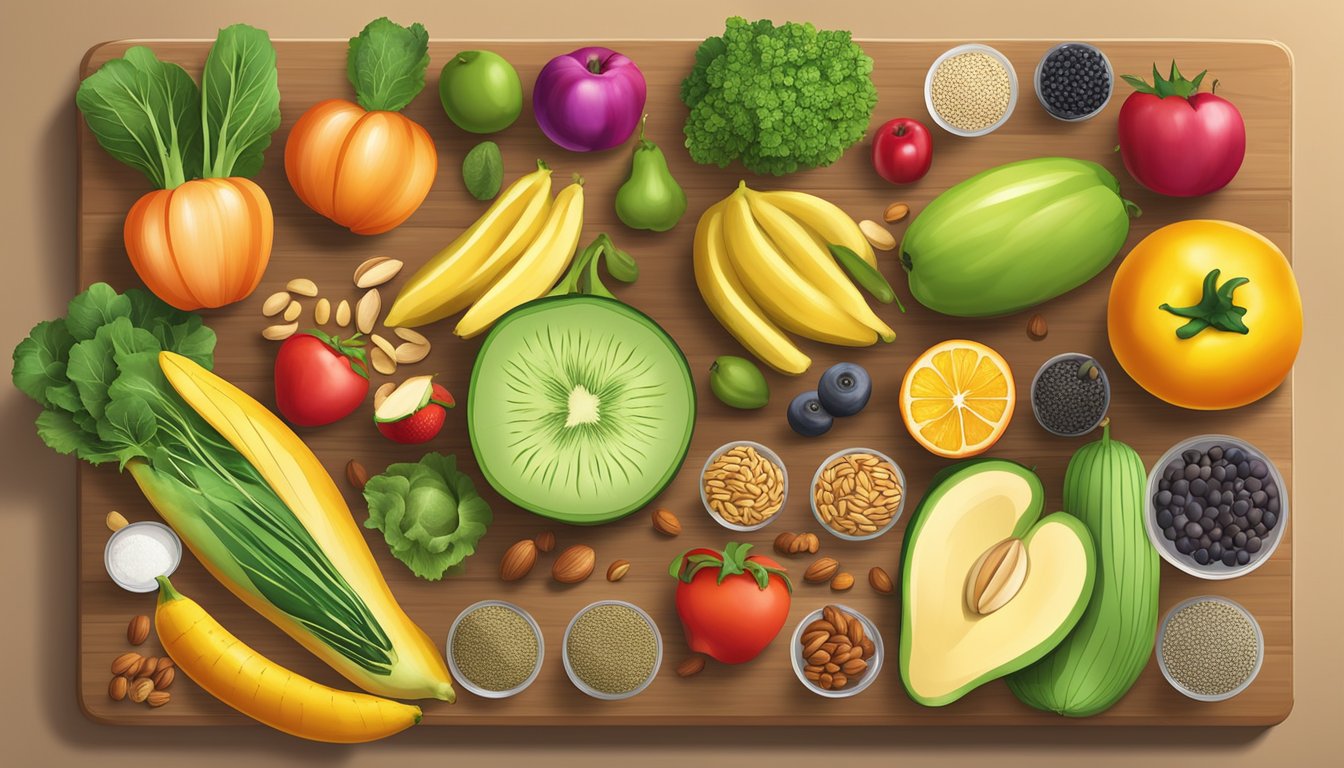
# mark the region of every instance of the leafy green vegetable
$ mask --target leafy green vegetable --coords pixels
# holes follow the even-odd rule
[[[686,146],[695,162],[725,167],[737,158],[754,173],[781,175],[833,163],[865,134],[878,96],[871,79],[873,62],[851,38],[850,32],[818,30],[810,24],[786,23],[776,27],[768,19],[750,23],[740,17],[728,18],[723,36],[707,38],[698,48],[693,69],[681,86],[681,99],[691,109],[685,124]]]
[[[347,75],[356,92],[356,100],[366,110],[400,111],[405,108],[424,87],[426,70],[429,63],[427,31],[419,22],[405,28],[383,17],[369,23],[358,36],[350,39],[347,55]]]
[[[263,479],[257,470],[176,394],[161,370],[158,357],[162,350],[174,351],[210,369],[216,336],[196,315],[178,311],[151,295],[134,289],[122,294],[99,282],[71,300],[66,318],[39,323],[14,350],[12,375],[15,386],[45,408],[36,421],[39,436],[50,448],[95,464],[114,462],[131,473],[170,523],[190,540],[209,549],[212,561],[240,583],[250,583],[264,598],[360,666],[375,673],[390,673],[392,644],[376,619],[294,514]]]
[[[492,199],[497,196],[502,185],[503,175],[502,157],[498,145],[492,141],[484,141],[472,148],[463,159],[462,172],[464,183],[468,191],[475,199],[483,201]]]
[[[369,508],[369,517],[364,524],[367,528],[381,529],[393,554],[418,576],[428,580],[437,580],[475,552],[475,547],[492,521],[492,513],[486,502],[477,494],[471,478],[457,470],[455,457],[429,452],[417,463],[391,464],[383,474],[370,478],[363,491]]]
[[[236,24],[221,30],[207,57],[202,77],[202,121],[204,128],[204,173],[206,177],[252,176],[261,169],[264,151],[271,143],[271,135],[279,126],[281,120],[275,51],[266,32],[243,24]]]
[[[139,45],[128,49],[122,58],[109,61],[81,83],[75,101],[99,144],[116,159],[143,172],[157,188],[172,189],[190,179],[254,175],[262,165],[262,153],[280,122],[275,52],[265,32],[242,24],[222,29],[206,60],[201,89],[181,66],[158,60],[151,49]]]

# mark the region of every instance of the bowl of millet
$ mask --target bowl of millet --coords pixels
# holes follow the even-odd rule
[[[927,110],[937,125],[952,134],[964,137],[979,137],[994,131],[1006,122],[1014,110],[1018,95],[1018,81],[1011,62],[998,50],[982,44],[967,44],[952,48],[936,58],[926,74],[924,89]]]

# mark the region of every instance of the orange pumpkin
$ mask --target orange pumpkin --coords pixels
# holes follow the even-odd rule
[[[369,110],[344,99],[329,99],[314,105],[300,117],[288,137],[284,151],[287,179],[300,199],[313,210],[358,234],[379,234],[395,228],[412,215],[426,198],[437,172],[437,153],[429,133],[420,125],[396,111]]]
[[[256,288],[268,264],[273,240],[273,210],[260,186],[243,177],[194,179],[170,189],[159,189],[142,196],[128,212],[124,225],[124,243],[135,271],[153,294],[182,311],[219,307],[245,298]]]

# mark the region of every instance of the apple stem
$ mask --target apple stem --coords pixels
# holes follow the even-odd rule
[[[594,74],[602,74],[602,62],[599,56],[594,55],[590,55],[587,60],[587,69]]]
[[[897,126],[893,132],[893,135],[897,137],[903,137],[907,132],[907,127],[904,124]]]

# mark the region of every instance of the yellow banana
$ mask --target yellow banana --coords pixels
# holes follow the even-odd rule
[[[872,247],[854,220],[836,205],[820,197],[799,191],[781,190],[760,193],[761,197],[796,219],[819,236],[823,242],[848,247],[871,265],[877,267],[877,260]]]
[[[845,346],[867,346],[876,342],[876,333],[846,313],[828,297],[801,276],[762,231],[752,216],[743,185],[725,200],[724,226],[729,256],[734,269],[749,292],[771,319],[785,329],[811,339]]]
[[[261,723],[298,737],[324,742],[363,743],[390,736],[420,722],[421,708],[365,694],[333,689],[305,678],[267,659],[234,636],[196,602],[179,594],[165,576],[160,578],[160,591],[154,624],[161,645],[176,667],[217,699]]]
[[[396,297],[385,320],[389,327],[413,327],[425,325],[457,313],[477,300],[500,273],[517,260],[524,250],[535,239],[548,215],[551,203],[551,170],[539,162],[537,170],[520,178],[507,188],[475,223],[431,259],[412,276]]]
[[[545,294],[556,282],[572,260],[578,244],[583,224],[583,199],[582,180],[578,179],[558,194],[540,233],[513,265],[460,319],[454,331],[459,337],[470,338],[486,330],[500,317],[513,308]]]
[[[727,331],[750,352],[771,368],[789,375],[799,375],[809,368],[811,361],[763,312],[749,295],[728,259],[723,233],[723,202],[710,207],[699,219],[694,237],[693,256],[695,278],[702,296],[710,310]]]
[[[799,273],[853,318],[875,331],[884,342],[892,342],[895,338],[895,331],[873,312],[863,297],[826,247],[819,245],[807,231],[802,224],[762,197],[759,193],[748,189],[745,193],[752,215],[777,248]]]

